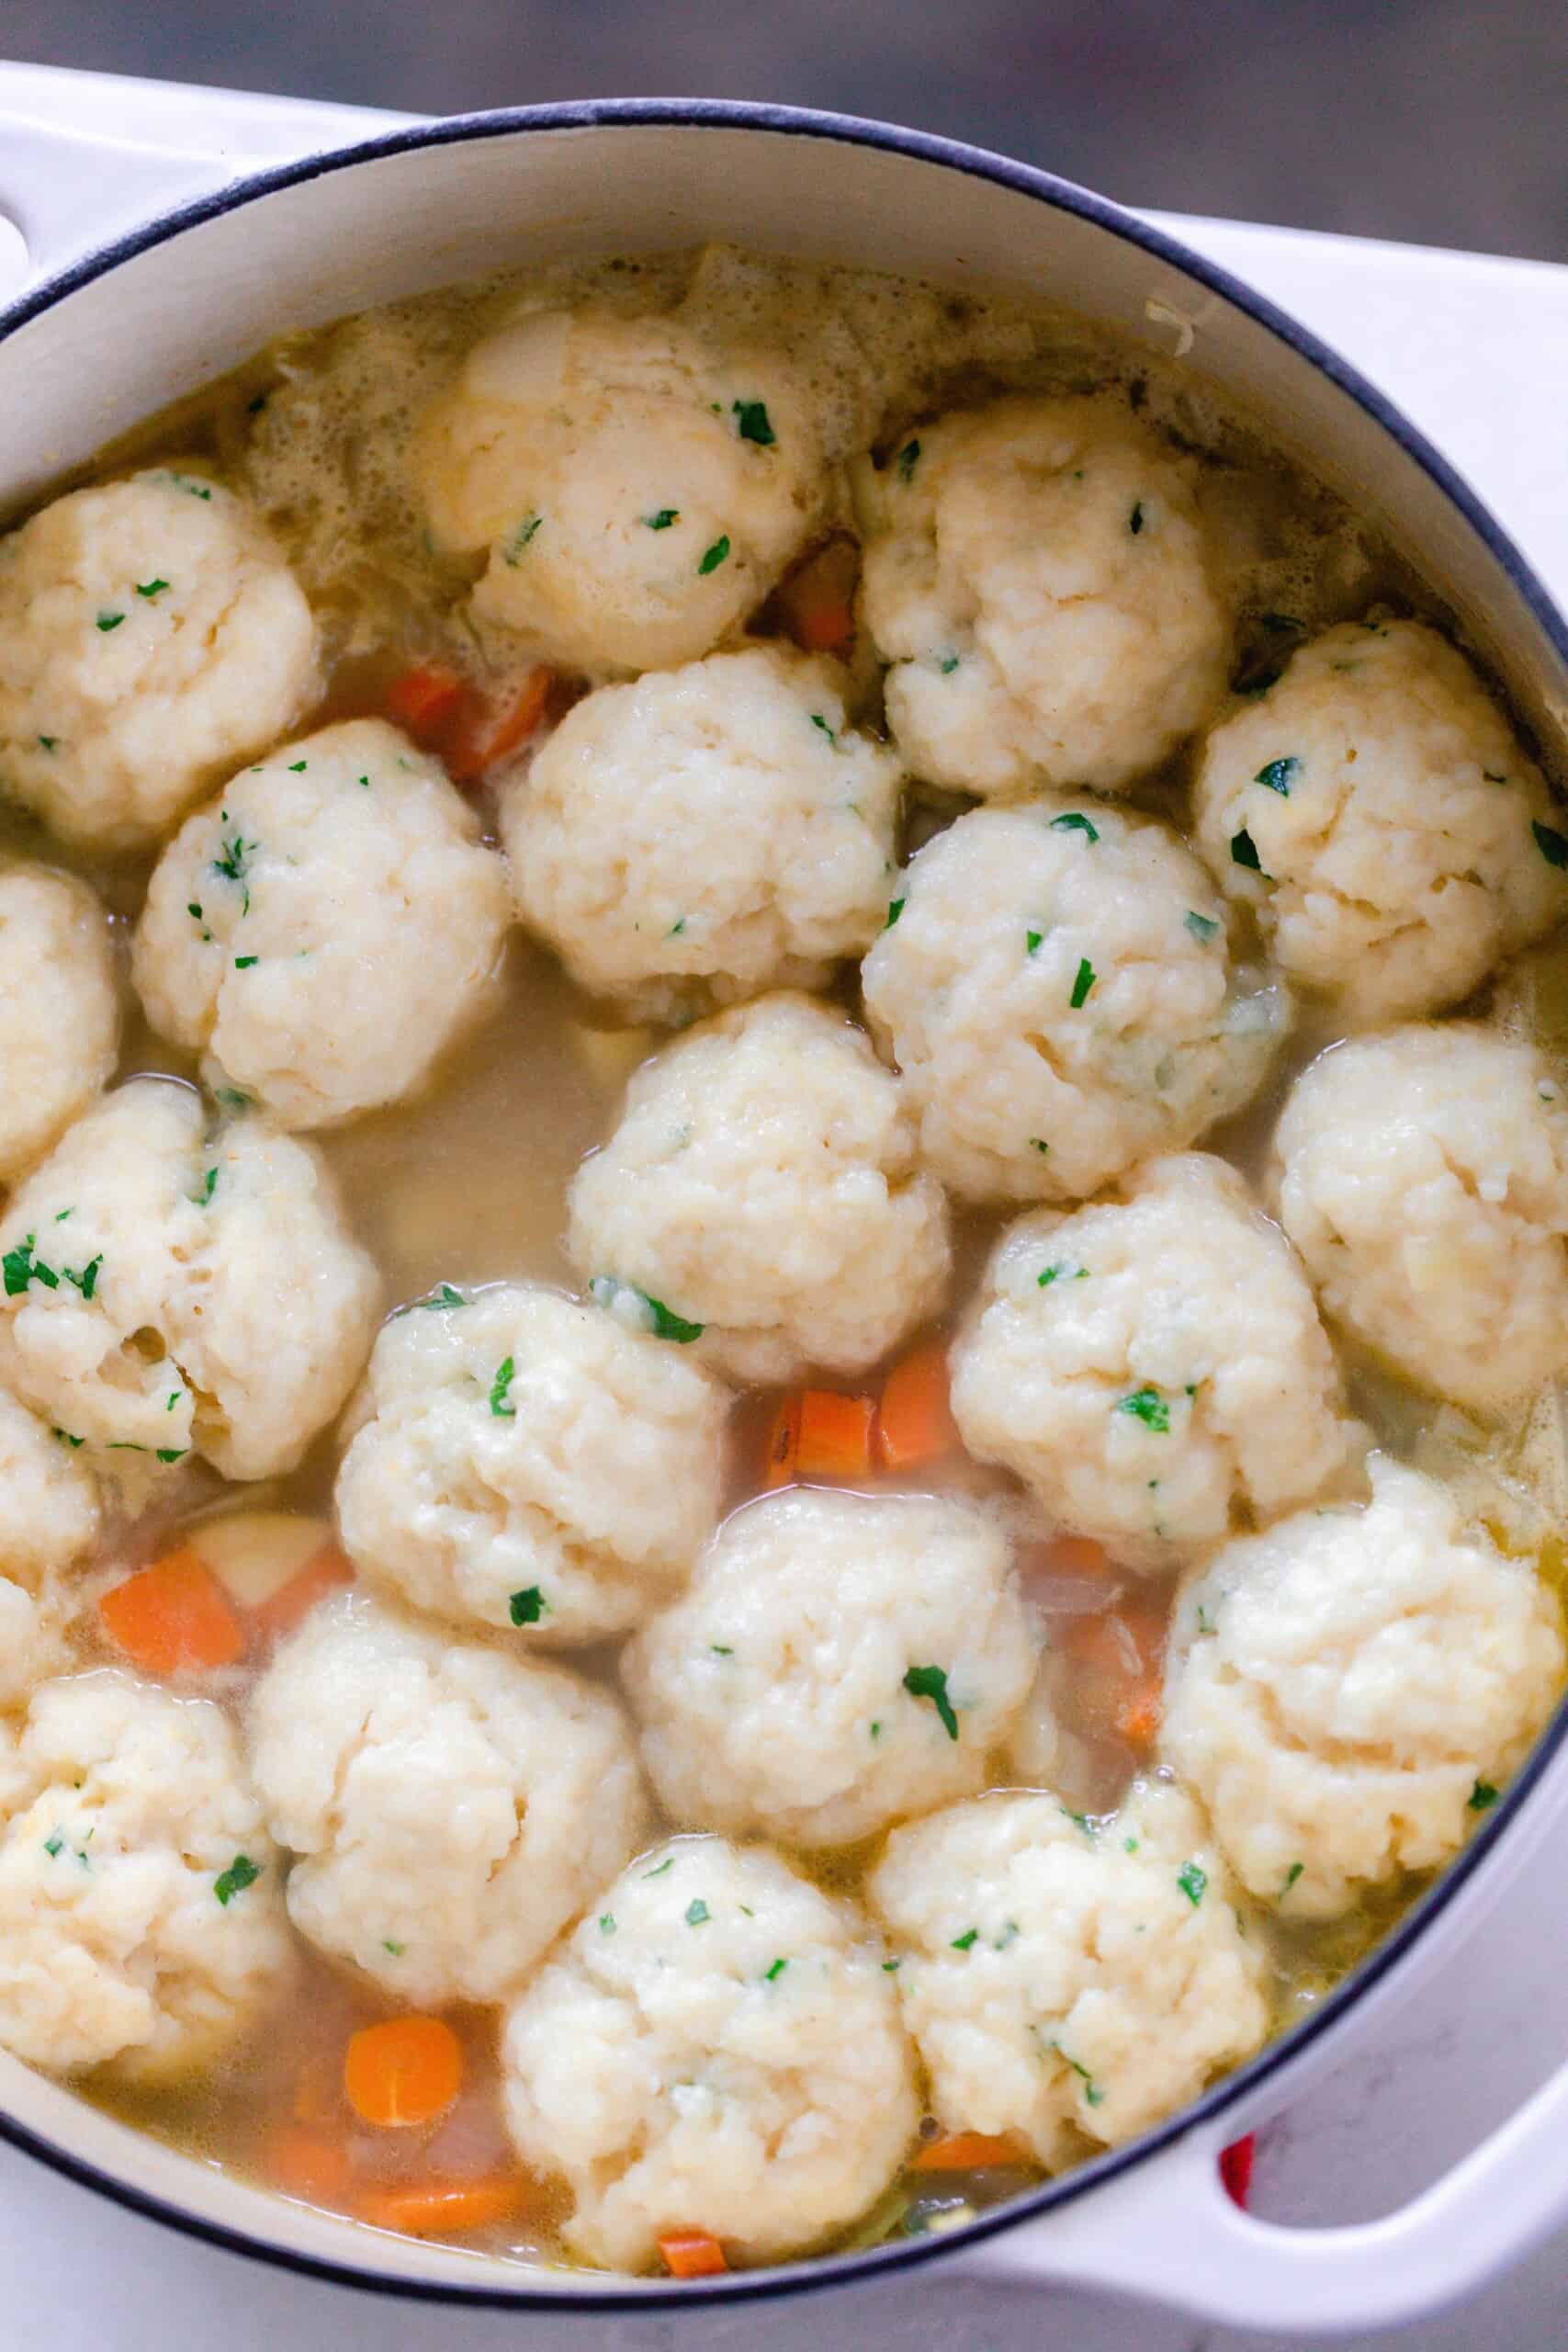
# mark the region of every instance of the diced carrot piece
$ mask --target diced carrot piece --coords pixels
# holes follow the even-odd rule
[[[871,1473],[874,1401],[867,1396],[808,1388],[802,1393],[796,1454],[796,1468],[800,1476],[865,1477]]]
[[[1103,1545],[1089,1538],[1063,1534],[1053,1539],[1043,1555],[1042,1566],[1053,1574],[1088,1577],[1108,1576],[1111,1572],[1111,1562]]]
[[[908,2169],[913,2172],[958,2172],[1017,2165],[1027,2160],[1021,2143],[1013,2133],[992,2135],[971,2131],[963,2131],[943,2136],[922,2146],[910,2160]]]
[[[97,1606],[107,1634],[133,1663],[151,1674],[165,1677],[190,1671],[209,1671],[237,1662],[247,1645],[241,1622],[209,1569],[189,1547],[181,1547],[104,1593]]]
[[[409,2234],[458,2234],[520,2217],[528,2211],[536,2197],[535,2184],[525,2176],[519,2173],[467,2180],[440,2179],[367,2190],[355,2201],[357,2217],[379,2228]]]
[[[882,1465],[890,1472],[916,1468],[956,1452],[960,1439],[950,1410],[946,1350],[933,1341],[913,1351],[889,1372],[884,1385],[877,1418],[877,1444]]]
[[[841,650],[849,645],[854,634],[853,606],[859,567],[859,549],[853,539],[840,533],[805,559],[783,582],[776,594],[776,610],[787,633],[802,648],[811,650]]]
[[[694,2230],[665,2233],[658,2240],[659,2250],[671,2275],[678,2278],[690,2278],[721,2274],[728,2270],[728,2266],[719,2241],[706,2231]]]
[[[295,2123],[276,2125],[263,2143],[260,2165],[268,2181],[288,2194],[314,2203],[342,2202],[352,2188],[354,2169],[350,2155],[341,2140],[324,2131]]]
[[[431,745],[457,713],[468,690],[458,673],[441,664],[418,665],[394,680],[386,692],[386,707],[389,716],[408,729],[420,742]]]
[[[802,1392],[792,1391],[782,1399],[770,1424],[764,1458],[762,1485],[766,1490],[792,1484],[796,1476],[801,1419]]]
[[[254,1622],[265,1633],[276,1635],[293,1630],[322,1598],[354,1581],[354,1569],[335,1544],[328,1544],[301,1569],[254,1611]]]
[[[1159,1732],[1163,1712],[1162,1690],[1158,1681],[1152,1679],[1131,1690],[1118,1708],[1115,1718],[1116,1728],[1121,1736],[1132,1746],[1146,1748],[1152,1746]]]
[[[1251,2188],[1256,2150],[1256,2135],[1248,2134],[1224,2149],[1219,2159],[1219,2168],[1223,2184],[1235,2202],[1244,2210],[1247,2207]]]
[[[536,665],[504,705],[488,705],[477,699],[458,715],[448,743],[446,764],[455,781],[469,783],[521,748],[537,729],[546,714],[556,674],[547,665]]]
[[[457,2099],[463,2082],[463,2058],[457,2036],[446,2022],[429,2016],[410,2015],[362,2029],[351,2035],[344,2053],[344,2089],[355,2112],[367,2123],[392,2129],[433,2120]]]

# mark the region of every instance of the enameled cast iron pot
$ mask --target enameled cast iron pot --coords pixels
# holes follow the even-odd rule
[[[1525,720],[1550,735],[1568,713],[1568,629],[1504,533],[1420,435],[1344,362],[1248,288],[1106,200],[1026,166],[941,140],[853,119],[753,105],[645,100],[536,107],[409,126],[304,159],[254,170],[254,160],[356,135],[353,117],[212,95],[222,126],[203,161],[168,152],[157,115],[181,94],[96,83],[85,130],[0,114],[0,209],[28,242],[32,278],[0,318],[0,511],[7,512],[128,426],[234,364],[277,334],[475,274],[607,253],[676,248],[712,238],[1046,299],[1179,356],[1247,407],[1419,560],[1438,596],[1507,685]],[[300,2270],[397,2293],[530,2311],[529,2339],[590,2313],[680,2303],[699,2332],[705,2305],[852,2286],[927,2264],[1018,2279],[1104,2285],[1236,2324],[1314,2334],[1389,2324],[1435,2309],[1519,2256],[1568,2209],[1568,2067],[1472,2157],[1404,2211],[1369,2226],[1291,2232],[1244,2215],[1223,2192],[1217,2152],[1281,2107],[1314,2072],[1339,2062],[1475,1923],[1568,1807],[1568,1713],[1561,1709],[1527,1769],[1464,1854],[1388,1943],[1293,2032],[1160,2129],[958,2232],[807,2265],[683,2285],[526,2272],[491,2259],[382,2236],[243,2185],[128,2129],[0,2055],[0,2134],[69,2176],[177,2229]]]

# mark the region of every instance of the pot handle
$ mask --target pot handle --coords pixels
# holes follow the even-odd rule
[[[363,140],[412,119],[344,107],[0,62],[0,217],[11,223],[27,247],[25,273],[3,289],[13,296],[182,203],[210,194],[269,164]]]
[[[1235,2129],[1194,2131],[1156,2159],[1086,2193],[1032,2227],[1007,2233],[976,2249],[968,2269],[1021,2285],[1063,2284],[1108,2290],[1179,2310],[1211,2323],[1311,2336],[1397,2327],[1458,2301],[1531,2251],[1568,2214],[1568,2067],[1567,2064],[1483,2144],[1415,2199],[1391,2215],[1368,2223],[1316,2229],[1281,2226],[1242,2211],[1227,2193],[1219,2173],[1220,2145]]]

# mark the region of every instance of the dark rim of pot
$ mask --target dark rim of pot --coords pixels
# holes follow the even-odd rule
[[[1111,201],[1043,170],[950,139],[840,114],[736,100],[637,98],[551,104],[437,119],[276,166],[177,207],[83,258],[0,311],[0,342],[119,265],[200,224],[287,188],[382,158],[460,142],[532,132],[647,126],[754,130],[865,146],[986,180],[1076,216],[1171,265],[1250,317],[1336,384],[1387,433],[1450,500],[1508,579],[1566,667],[1568,627],[1517,548],[1467,484],[1398,408],[1329,346],[1232,274]],[[195,2214],[86,2162],[0,2111],[0,2138],[119,2205],[203,2242],[301,2275],[416,2301],[567,2313],[653,2311],[817,2290],[904,2272],[1039,2217],[1084,2195],[1255,2098],[1270,2079],[1329,2033],[1354,2003],[1389,1975],[1482,1866],[1568,1736],[1566,1697],[1506,1796],[1459,1856],[1384,1941],[1297,2026],[1153,2132],[978,2216],[960,2230],[710,2279],[675,2282],[559,2273],[559,2286],[404,2278],[313,2256]]]

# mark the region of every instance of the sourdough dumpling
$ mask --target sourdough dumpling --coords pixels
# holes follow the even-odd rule
[[[70,1445],[4,1390],[0,1388],[0,1709],[18,1705],[39,1681],[66,1662],[62,1629],[69,1608],[62,1587],[62,1576],[90,1549],[100,1529],[100,1506],[96,1482]]]
[[[1555,807],[1543,778],[1462,656],[1433,629],[1416,622],[1344,623],[1299,650],[1270,690],[1226,716],[1209,735],[1197,770],[1194,802],[1197,841],[1223,890],[1250,904],[1285,975],[1362,1026],[1441,1009],[1467,997],[1504,956],[1540,938],[1568,911],[1568,820]]]
[[[1262,1960],[1242,1935],[1226,1872],[1198,1805],[1173,1785],[1139,1781],[1114,1817],[1086,1820],[1047,1795],[988,1794],[895,1831],[868,1883],[868,1898],[901,1951],[896,1980],[905,2018],[930,2077],[933,2109],[946,2130],[1020,2133],[1048,2169],[1065,2168],[1095,2145],[1117,2145],[1145,2131],[1197,2096],[1214,2074],[1253,2053],[1269,2029]]]
[[[1190,1153],[1152,1161],[1126,1182],[1119,1199],[1090,1204],[1066,1217],[1045,1210],[1020,1218],[1003,1235],[988,1268],[980,1299],[953,1352],[953,1411],[969,1450],[1014,1470],[1059,1524],[1104,1542],[1127,1565],[1157,1569],[1186,1551],[1308,1500],[1346,1467],[1359,1431],[1346,1417],[1338,1368],[1297,1258],[1226,1162]]]
[[[1017,794],[1042,786],[1119,790],[1161,762],[1212,713],[1224,694],[1232,627],[1218,594],[1194,495],[1195,469],[1130,416],[1111,414],[1101,401],[1018,397],[942,418],[906,441],[880,470],[863,464],[855,485],[866,539],[863,613],[888,671],[886,707],[907,765],[930,780],[983,796]]]
[[[679,1839],[641,1859],[591,1902],[587,1917],[525,1991],[505,2021],[502,2055],[506,2120],[525,2165],[566,2177],[576,2201],[563,2234],[574,2254],[604,2267],[636,2271],[652,2262],[660,2235],[680,2227],[707,2230],[743,2263],[801,2252],[860,2217],[890,2183],[911,2141],[919,2116],[911,2056],[879,1949],[863,1918],[848,1902],[829,1900],[763,1847],[739,1848],[708,1837]]]
[[[666,1811],[675,1821],[815,1846],[843,1845],[982,1786],[989,1751],[1002,1741],[1032,1681],[1037,1645],[1013,1576],[1006,1536],[994,1518],[960,1500],[798,1489],[762,1498],[730,1518],[694,1570],[689,1592],[643,1631],[623,1660],[626,1688],[642,1724],[644,1756]]]
[[[176,1080],[145,1077],[125,1084],[77,1121],[10,1202],[0,1225],[6,1279],[0,1304],[0,1374],[28,1405],[92,1450],[126,1450],[172,1462],[194,1448],[228,1478],[264,1478],[288,1470],[344,1401],[369,1351],[380,1288],[375,1267],[348,1234],[327,1168],[310,1148],[248,1116],[210,1136],[199,1097]]]
[[[843,1374],[868,1367],[937,1308],[945,1289],[951,1259],[945,1201],[934,1182],[917,1169],[914,1129],[896,1077],[881,1067],[863,1035],[840,1014],[804,996],[781,992],[711,1019],[666,1049],[633,1077],[615,1134],[581,1170],[570,1191],[570,1253],[614,1313],[697,1342],[699,1354],[739,1381],[785,1381],[809,1363]]]
[[[18,863],[0,870],[0,1184],[13,1184],[97,1094],[113,1072],[118,1049],[118,1005],[113,956],[104,910],[85,885],[66,875]]]
[[[157,837],[205,787],[288,730],[321,691],[316,633],[309,605],[258,517],[241,499],[205,477],[162,469],[62,497],[0,542],[0,763],[9,789],[63,838],[102,848],[131,848]]]
[[[34,1694],[24,1723],[0,1730],[0,2044],[32,2064],[61,2074],[102,2067],[122,2084],[158,2085],[207,2073],[288,1989],[294,1958],[283,1906],[282,1870],[224,1713],[209,1701],[182,1699],[116,1670],[46,1682]]]
[[[132,978],[154,1028],[202,1057],[208,1082],[243,1089],[289,1129],[324,1125],[397,1100],[417,1088],[446,1045],[475,1019],[490,998],[510,910],[502,862],[481,842],[479,815],[454,791],[440,765],[384,721],[362,718],[296,741],[229,781],[219,797],[187,820],[157,864],[135,940]]]
[[[753,647],[597,691],[577,706],[502,799],[502,825],[520,913],[558,952],[580,986],[663,1019],[705,1011],[778,985],[822,986],[837,958],[862,953],[886,920],[902,774],[895,756],[846,722],[842,676],[831,664],[773,647]]]
[[[270,1826],[295,1857],[288,1885],[288,1913],[302,1935],[324,1951],[354,1963],[389,1993],[412,2004],[498,2000],[513,1991],[555,1936],[637,1849],[647,1831],[646,1800],[627,1725],[611,1696],[567,1671],[509,1655],[506,1644],[455,1640],[449,1632],[353,1594],[321,1604],[276,1654],[249,1703],[249,1754]]]
[[[632,671],[679,664],[710,650],[761,601],[819,515],[824,494],[821,450],[803,388],[778,353],[721,348],[673,316],[632,318],[588,309],[537,311],[498,330],[467,355],[453,388],[424,421],[417,461],[431,526],[444,548],[488,560],[471,600],[475,618],[525,636],[547,659],[592,672]]]
[[[1522,1758],[1555,1700],[1565,1663],[1559,1607],[1527,1562],[1506,1557],[1464,1527],[1456,1498],[1417,1473],[1375,1458],[1371,1505],[1303,1512],[1225,1550],[1182,1589],[1173,1627],[1160,1752],[1204,1799],[1229,1860],[1252,1894],[1298,1917],[1332,1917],[1404,1871],[1430,1870],[1446,1861]]]
[[[351,1444],[337,1481],[337,1509],[344,1546],[362,1570],[434,1614],[522,1629],[513,1638],[531,1646],[579,1643],[626,1631],[677,1589],[718,1519],[728,1393],[677,1349],[543,1288],[510,1284],[483,1291],[467,1302],[405,1308],[384,1328],[372,1355],[367,1395],[370,1416]]]
[[[1244,1104],[1258,1089],[1292,1019],[1288,993],[1260,969],[1231,962],[1224,906],[1198,863],[1165,826],[1106,808],[1047,801],[1025,809],[973,810],[930,842],[892,888],[895,918],[864,961],[867,1018],[903,1072],[927,1162],[952,1189],[975,1201],[1083,1198],[1153,1151],[1180,1148]]]
[[[1271,1182],[1281,1222],[1304,1261],[1327,1316],[1417,1387],[1488,1416],[1568,1368],[1568,1124],[1562,1089],[1537,1051],[1476,1024],[1415,1025],[1338,1046],[1317,1060],[1294,1085],[1275,1132]]]

